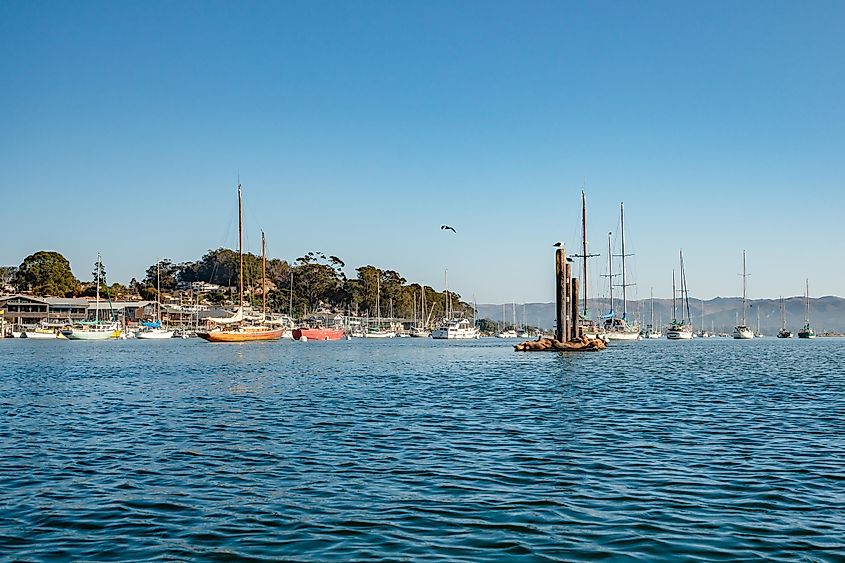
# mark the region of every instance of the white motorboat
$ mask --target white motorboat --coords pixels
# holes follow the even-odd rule
[[[480,337],[480,332],[478,328],[472,325],[468,319],[460,317],[453,317],[455,318],[444,319],[442,323],[430,334],[433,339],[476,339]]]

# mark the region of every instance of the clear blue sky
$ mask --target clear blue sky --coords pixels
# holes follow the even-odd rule
[[[578,243],[580,188],[586,181],[591,249],[601,252],[618,224],[618,204],[624,200],[631,272],[638,297],[671,296],[671,272],[683,247],[691,295],[706,298],[740,294],[741,249],[748,251],[750,297],[798,295],[809,276],[812,295],[845,294],[845,263],[838,258],[845,219],[845,43],[842,39],[845,3],[839,2],[321,2],[0,2],[0,183],[3,212],[0,264],[17,265],[31,252],[52,248],[68,257],[77,276],[86,280],[99,250],[112,280],[126,282],[162,256],[178,261],[198,259],[207,249],[235,245],[235,187],[238,170],[245,190],[249,249],[259,251],[259,228],[266,230],[270,255],[291,260],[313,249],[340,256],[351,269],[364,263],[397,270],[407,278],[441,287],[447,265],[452,288],[480,302],[553,300],[552,243],[562,239],[572,250]],[[439,231],[442,223],[456,226],[457,235]]]

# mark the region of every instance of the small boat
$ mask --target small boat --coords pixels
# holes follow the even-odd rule
[[[754,333],[747,325],[747,303],[746,280],[748,275],[746,272],[746,251],[743,249],[743,272],[741,275],[743,278],[743,296],[742,300],[743,306],[743,310],[742,323],[737,325],[734,329],[733,336],[734,339],[751,339],[754,337]]]
[[[498,339],[499,338],[518,338],[519,336],[516,331],[512,329],[507,329],[509,330],[504,330],[497,334]]]
[[[472,325],[468,319],[461,317],[452,317],[444,319],[441,323],[431,334],[432,339],[476,339],[480,337],[480,333],[478,328]]]
[[[432,339],[475,339],[480,338],[480,330],[465,317],[454,312],[451,303],[451,295],[448,289],[448,270],[444,276],[445,282],[445,315],[440,324],[431,334]]]
[[[642,335],[646,339],[658,339],[662,338],[662,334],[659,328],[656,327],[654,320],[654,307],[653,288],[651,288],[651,293],[650,297],[651,305],[651,323],[647,325],[645,330]]]
[[[314,326],[298,327],[291,332],[294,339],[300,341],[317,340],[321,341],[338,340],[342,339],[344,335],[344,329],[337,327],[338,328],[325,327],[321,325],[312,325]]]
[[[777,335],[778,338],[792,338],[792,332],[786,329],[785,316],[785,310],[783,297],[781,295],[780,301],[782,322],[781,325],[782,325]]]
[[[409,337],[420,338],[429,338],[432,332],[422,327],[415,326],[410,328],[409,333]]]
[[[117,321],[102,321],[99,319],[100,283],[100,274],[102,270],[101,257],[98,252],[98,258],[96,272],[96,295],[95,299],[96,315],[94,321],[82,321],[74,324],[72,327],[61,332],[65,337],[71,340],[104,340],[114,338],[120,338],[122,332]]]
[[[39,339],[54,339],[58,338],[64,328],[70,325],[70,321],[57,323],[51,323],[44,319],[36,328],[23,331],[21,335],[22,338]]]
[[[621,258],[621,271],[622,305],[623,309],[621,317],[617,317],[613,305],[613,283],[612,260],[613,256],[612,249],[612,234],[608,232],[608,275],[610,290],[610,312],[604,316],[604,334],[608,340],[617,340],[632,341],[641,339],[639,324],[629,322],[627,311],[627,288],[630,284],[626,283],[626,257],[630,255],[625,253],[624,218],[624,204],[620,204],[620,218],[621,254],[617,255]]]
[[[667,339],[672,340],[689,340],[693,338],[693,328],[691,324],[691,315],[689,305],[688,291],[686,281],[682,249],[679,253],[680,263],[680,275],[681,287],[680,291],[681,299],[681,317],[678,321],[676,301],[676,283],[674,269],[672,286],[673,292],[673,319],[668,326],[666,332]]]
[[[157,339],[171,339],[174,335],[174,331],[161,326],[161,309],[160,294],[161,290],[160,283],[160,262],[157,262],[157,282],[156,305],[156,317],[154,321],[150,322],[141,322],[141,327],[135,333],[135,338],[148,340]]]
[[[806,281],[805,298],[806,306],[805,323],[803,327],[797,333],[799,339],[811,339],[816,338],[816,334],[810,323],[810,312],[809,291],[808,280]]]

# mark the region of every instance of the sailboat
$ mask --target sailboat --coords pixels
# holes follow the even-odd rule
[[[157,263],[157,283],[156,306],[156,317],[154,321],[150,322],[141,322],[141,328],[136,332],[135,336],[140,339],[167,339],[173,337],[174,331],[166,328],[162,327],[161,323],[160,282],[160,263]]]
[[[451,297],[448,288],[448,269],[445,275],[445,315],[440,324],[431,334],[432,339],[475,339],[480,337],[480,332],[477,326],[470,322],[465,316],[456,314],[452,309],[451,302]]]
[[[734,329],[733,338],[738,339],[751,339],[754,337],[754,333],[747,325],[747,300],[746,279],[748,275],[746,272],[746,251],[743,249],[743,272],[741,275],[743,279],[743,294],[742,301],[743,305],[742,314],[742,323],[738,324]]]
[[[777,334],[777,338],[792,338],[792,332],[786,329],[785,316],[785,310],[783,297],[781,295],[780,299],[781,315],[781,328]]]
[[[653,289],[652,287],[650,296],[651,306],[651,322],[646,328],[644,335],[645,339],[660,339],[662,336],[660,329],[655,325],[654,320],[654,306]]]
[[[806,309],[804,326],[798,331],[798,338],[808,339],[815,338],[816,334],[810,323],[810,313],[809,290],[808,278],[806,281],[805,295]]]
[[[263,272],[262,287],[263,301],[262,322],[256,324],[246,321],[244,313],[244,304],[243,300],[244,290],[243,272],[244,268],[243,253],[242,198],[242,189],[239,181],[238,188],[239,242],[238,251],[240,263],[239,272],[239,306],[235,314],[230,317],[218,318],[211,318],[207,320],[217,325],[213,330],[197,332],[198,336],[210,342],[239,342],[277,340],[281,338],[284,332],[284,328],[275,328],[263,321],[266,317],[266,252],[264,235],[262,231],[262,266]]]
[[[377,278],[376,310],[377,314],[377,323],[375,327],[369,326],[363,333],[364,338],[392,338],[396,336],[396,332],[390,329],[386,329],[382,326],[382,322],[380,304],[380,284],[381,272],[379,272]]]
[[[115,321],[101,321],[99,308],[100,298],[100,287],[101,257],[98,252],[96,272],[96,291],[95,304],[96,312],[94,321],[82,321],[75,324],[69,329],[62,331],[62,334],[70,340],[104,340],[112,338],[119,338],[121,334],[120,325]]]
[[[515,329],[516,324],[515,301],[512,305],[512,312],[513,322],[511,327],[506,329],[505,326],[505,304],[502,305],[502,310],[503,328],[501,332],[496,336],[499,338],[515,338],[520,337]]]
[[[421,291],[419,313],[419,319],[417,318],[416,301],[415,297],[415,321],[409,332],[411,337],[422,338],[427,338],[431,336],[431,332],[428,328],[429,324],[429,317],[423,322],[423,316],[426,312],[425,285],[421,286]]]
[[[688,290],[686,284],[683,255],[682,250],[679,251],[680,267],[680,277],[681,287],[680,291],[681,299],[681,317],[678,321],[676,301],[676,282],[674,269],[672,282],[673,294],[673,318],[668,327],[666,333],[667,339],[674,340],[688,340],[693,338],[693,328],[691,324],[691,316],[689,306]]]
[[[621,253],[621,275],[622,283],[617,286],[622,288],[622,301],[623,311],[621,317],[617,317],[613,307],[613,286],[611,233],[608,234],[608,244],[609,252],[608,256],[611,306],[610,312],[605,316],[604,329],[606,337],[610,340],[640,340],[640,329],[638,324],[628,324],[627,305],[627,287],[634,284],[626,283],[626,257],[631,255],[625,253],[624,220],[624,204],[620,204],[620,213]]]

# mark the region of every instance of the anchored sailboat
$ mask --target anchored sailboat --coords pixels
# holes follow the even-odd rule
[[[627,287],[634,284],[627,283],[626,272],[626,258],[632,255],[625,252],[624,213],[624,204],[620,204],[620,214],[621,254],[617,255],[621,260],[621,279],[622,283],[616,286],[622,288],[622,303],[623,311],[621,317],[617,317],[613,307],[613,292],[612,255],[611,232],[608,237],[608,257],[610,288],[611,310],[605,317],[604,328],[604,333],[609,340],[637,340],[641,338],[639,324],[629,324],[627,312]]]
[[[667,338],[673,340],[688,340],[693,338],[693,331],[689,304],[688,289],[686,283],[683,255],[682,250],[679,251],[680,267],[680,277],[681,287],[680,291],[681,301],[681,311],[680,320],[678,320],[676,301],[676,283],[674,269],[672,286],[673,290],[673,318],[667,329]]]
[[[263,276],[262,283],[263,289],[262,293],[263,297],[262,322],[257,324],[245,321],[243,296],[244,292],[243,272],[244,268],[243,253],[242,198],[241,184],[238,183],[239,244],[238,251],[240,264],[239,273],[239,306],[233,316],[222,318],[213,318],[207,319],[218,326],[211,330],[197,333],[198,336],[210,342],[236,342],[278,340],[283,336],[284,328],[272,328],[264,320],[266,316],[266,249],[264,235],[262,231],[262,260]]]
[[[751,339],[754,337],[754,333],[747,325],[747,300],[746,279],[748,275],[746,272],[746,251],[743,249],[743,272],[741,275],[743,279],[743,293],[742,302],[743,306],[742,311],[742,323],[738,324],[734,329],[733,338],[738,339]]]
[[[809,290],[808,278],[806,281],[805,294],[806,309],[804,326],[798,331],[798,338],[808,339],[815,338],[816,334],[810,323],[810,313]]]
[[[73,340],[104,340],[112,338],[119,338],[121,334],[119,324],[115,321],[101,321],[99,304],[100,300],[100,284],[101,280],[100,275],[102,267],[101,257],[98,252],[96,274],[95,321],[82,321],[74,325],[69,329],[61,332],[66,338]]]
[[[160,295],[161,291],[160,280],[160,261],[157,264],[157,282],[156,305],[156,317],[153,322],[141,322],[141,328],[136,332],[135,336],[140,339],[168,339],[173,337],[174,331],[163,327],[161,323],[161,308]]]

